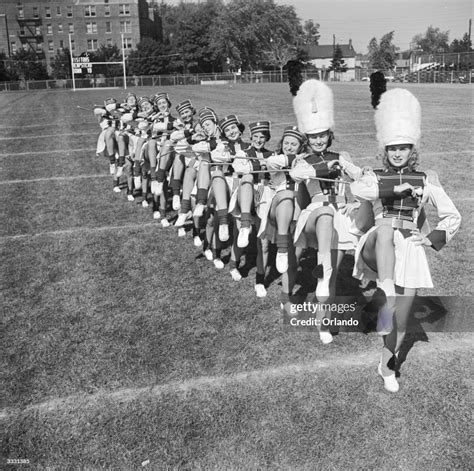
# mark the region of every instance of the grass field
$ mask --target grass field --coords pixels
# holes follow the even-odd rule
[[[0,175],[2,331],[1,346],[2,386],[2,469],[14,460],[28,460],[31,468],[201,469],[472,469],[473,459],[469,434],[472,406],[472,352],[473,248],[472,173],[473,87],[465,85],[402,84],[419,98],[423,112],[421,153],[423,169],[434,169],[464,218],[461,230],[440,253],[428,252],[435,289],[419,292],[423,296],[434,296],[434,304],[419,298],[416,313],[454,319],[448,332],[435,332],[430,322],[421,322],[419,331],[409,337],[409,351],[401,372],[399,394],[386,393],[376,372],[381,342],[375,333],[341,332],[332,344],[323,347],[314,331],[295,330],[283,322],[279,307],[279,279],[275,276],[264,299],[256,298],[253,290],[255,270],[250,256],[242,282],[232,282],[228,268],[219,272],[193,247],[190,235],[178,240],[175,227],[163,229],[144,208],[113,192],[107,161],[94,155],[98,128],[94,117],[76,106],[91,107],[110,95],[122,98],[123,90],[60,91],[0,94]],[[196,107],[211,106],[221,115],[235,113],[245,122],[265,118],[272,121],[272,149],[285,126],[295,122],[286,84],[259,84],[246,86],[166,87],[174,105],[189,97]],[[356,163],[378,166],[373,115],[367,83],[334,84],[337,128],[334,150],[348,150]],[[359,284],[351,278],[352,254],[347,254],[339,277],[338,294],[359,297]],[[298,284],[303,288],[312,284],[301,275]],[[151,94],[159,90],[137,89],[136,94]]]

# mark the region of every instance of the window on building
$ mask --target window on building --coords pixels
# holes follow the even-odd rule
[[[95,17],[96,15],[96,9],[95,5],[90,5],[85,7],[84,14],[85,17]]]
[[[104,16],[110,16],[110,7],[109,5],[105,5],[104,8]]]
[[[42,52],[43,50],[43,43],[37,43],[36,46],[36,51],[38,52]]]
[[[59,47],[60,49],[64,49],[64,40],[60,40],[59,43]]]
[[[120,32],[123,33],[130,33],[131,31],[131,22],[129,21],[120,21]]]
[[[97,32],[97,23],[93,22],[91,23],[86,23],[86,30],[87,34],[96,34]]]
[[[98,46],[98,40],[96,39],[88,39],[87,42],[87,50],[89,51],[93,51],[97,50]]]
[[[46,8],[45,6],[45,17],[47,18],[51,18],[51,7],[47,6]]]
[[[58,24],[58,33],[63,33],[63,26],[62,24]]]
[[[129,16],[130,14],[130,5],[125,3],[119,5],[119,15],[124,16]]]
[[[33,9],[33,18],[39,18],[39,10],[37,6],[34,6]]]
[[[41,27],[39,26],[35,26],[35,35],[37,36],[41,36]]]
[[[126,49],[132,49],[132,39],[130,38],[124,38],[123,41],[123,48]]]
[[[18,5],[17,8],[17,15],[19,19],[23,19],[24,17],[24,9],[22,5]]]
[[[71,50],[74,51],[75,51],[75,40],[73,39],[71,39]]]
[[[110,22],[106,22],[105,25],[105,29],[106,31],[104,32],[108,33],[111,33],[112,31],[111,24]]]
[[[25,31],[24,27],[20,27],[20,31],[19,32],[20,36],[25,36]]]
[[[112,38],[108,38],[106,41],[106,43],[107,47],[111,47],[113,46],[113,42]]]
[[[53,33],[53,29],[52,24],[48,24],[46,25],[47,33],[48,35],[52,35]]]
[[[12,41],[10,44],[11,48],[11,51],[14,55],[17,51],[17,46],[15,41]]]
[[[48,43],[48,51],[52,52],[53,50],[54,52],[54,42],[53,40],[49,40]]]
[[[57,6],[56,9],[56,14],[57,16],[61,16],[62,14],[61,10],[61,6]]]
[[[68,30],[69,34],[73,34],[74,32],[74,25],[73,23],[69,23],[68,26]]]
[[[67,6],[67,17],[73,17],[73,7],[71,6]]]

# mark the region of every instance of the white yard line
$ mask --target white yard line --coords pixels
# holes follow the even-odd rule
[[[48,177],[32,179],[22,179],[14,180],[0,181],[0,185],[5,185],[27,183],[39,182],[56,181],[69,181],[77,179],[101,178],[110,177],[111,179],[111,175],[107,174],[95,174],[93,175],[82,175],[72,176],[52,177]]]
[[[40,155],[56,153],[60,153],[83,152],[88,152],[96,154],[94,149],[88,148],[80,148],[76,149],[59,149],[53,150],[37,151],[39,150],[17,153],[0,154],[0,158],[15,157],[33,155],[33,156]]]
[[[268,381],[290,378],[296,376],[311,375],[319,373],[323,370],[362,367],[370,368],[374,378],[376,378],[375,366],[379,360],[380,350],[376,347],[362,353],[335,353],[327,359],[303,363],[285,365],[225,375],[203,376],[181,381],[173,381],[168,383],[136,388],[125,388],[91,394],[74,394],[69,396],[56,398],[39,403],[30,405],[23,409],[5,408],[0,413],[0,419],[6,419],[12,416],[33,411],[40,413],[54,412],[58,409],[78,409],[86,407],[101,406],[103,401],[130,402],[141,399],[155,398],[170,394],[184,397],[192,391],[202,391],[207,392],[221,388],[236,386],[243,383],[248,387],[258,386]],[[430,335],[430,342],[414,346],[417,356],[423,356],[428,361],[436,362],[436,357],[443,353],[451,353],[472,351],[472,335],[446,341],[446,335]]]
[[[17,142],[25,140],[38,139],[43,139],[55,137],[59,137],[82,136],[90,136],[92,132],[87,132],[89,133],[68,133],[64,134],[34,135],[21,136],[11,137],[0,137],[0,141],[17,141]]]

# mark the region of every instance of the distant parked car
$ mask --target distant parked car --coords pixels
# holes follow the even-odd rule
[[[385,79],[390,82],[393,82],[395,79],[395,77],[393,76],[385,76]]]

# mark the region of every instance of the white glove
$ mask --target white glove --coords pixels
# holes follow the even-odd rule
[[[106,114],[106,109],[101,107],[98,107],[94,108],[94,115],[98,116],[102,116]]]
[[[141,130],[147,130],[149,127],[149,123],[147,121],[143,120],[138,123],[138,129]]]
[[[115,103],[110,103],[105,106],[105,109],[109,112],[113,111],[117,108],[117,104]]]
[[[121,122],[125,124],[126,124],[132,121],[133,119],[133,114],[131,113],[124,113],[121,118]]]
[[[290,170],[290,176],[293,180],[298,182],[300,181],[304,181],[308,179],[316,177],[316,172],[314,168],[304,160],[300,160],[297,165]]]
[[[105,119],[104,119],[100,121],[99,125],[102,130],[104,130],[109,127],[109,120]]]
[[[211,153],[211,157],[212,161],[220,163],[224,163],[231,162],[232,160],[230,153],[224,143],[219,143],[216,148]]]
[[[209,152],[209,145],[207,141],[202,141],[195,144],[193,144],[192,149],[194,152],[203,153]]]
[[[162,122],[157,122],[153,124],[153,131],[158,132],[165,132],[167,129],[167,127],[166,123]]]
[[[170,138],[173,141],[178,141],[184,138],[184,132],[181,130],[176,130],[171,133]]]
[[[242,158],[237,158],[233,160],[232,166],[233,168],[236,173],[242,174],[244,175],[250,173],[251,170],[252,172],[252,166],[249,160],[246,160]]]

